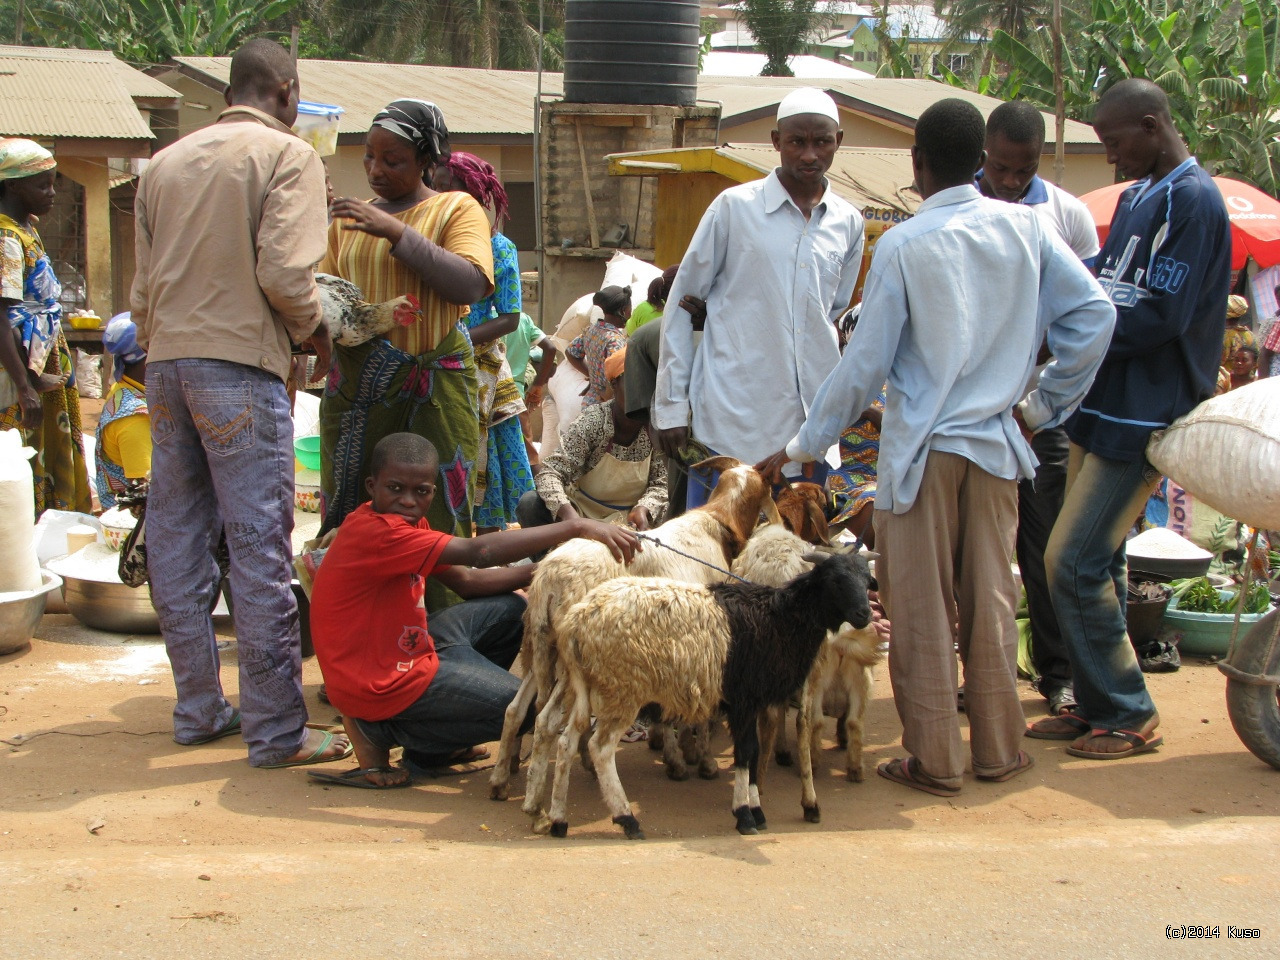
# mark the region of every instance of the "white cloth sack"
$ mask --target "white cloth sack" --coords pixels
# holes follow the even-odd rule
[[[0,593],[32,591],[41,586],[41,576],[34,543],[35,511],[33,476],[29,461],[35,450],[23,444],[21,433],[16,430],[0,430],[0,559]]]
[[[1206,401],[1168,427],[1153,434],[1147,448],[1147,457],[1154,467],[1189,492],[1193,497],[1227,516],[1256,527],[1280,530],[1280,379],[1266,378]]]
[[[75,366],[76,384],[78,395],[83,398],[96,399],[102,399],[102,385],[101,374],[103,357],[77,349],[75,353]]]
[[[662,274],[662,269],[652,264],[617,250],[606,265],[605,277],[600,289],[609,286],[631,287],[633,306],[646,298],[650,283]]]

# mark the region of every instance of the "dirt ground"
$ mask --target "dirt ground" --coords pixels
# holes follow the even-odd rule
[[[1280,936],[1280,774],[1245,752],[1225,717],[1223,677],[1210,665],[1192,661],[1176,674],[1151,677],[1167,744],[1153,755],[1110,764],[1069,758],[1058,743],[1026,741],[1037,768],[1007,785],[968,781],[960,798],[941,801],[875,777],[873,764],[900,753],[900,730],[883,667],[868,718],[867,782],[844,782],[840,754],[826,751],[819,776],[822,823],[803,822],[795,772],[773,770],[764,788],[771,829],[755,838],[738,837],[729,811],[730,779],[670,783],[644,743],[622,747],[619,771],[649,840],[629,843],[609,821],[594,782],[575,770],[567,840],[531,835],[520,807],[521,777],[506,804],[488,800],[486,770],[384,793],[315,785],[302,769],[252,770],[237,739],[186,749],[170,740],[173,688],[162,643],[82,629],[70,616],[50,614],[29,651],[0,658],[0,956],[9,958],[386,956],[429,953],[441,957],[611,957],[808,956],[991,957],[1274,956]],[[1219,938],[1179,944],[1167,942],[1166,925],[1216,925]],[[336,719],[316,698],[319,667],[308,659],[303,668],[313,721]],[[235,698],[237,651],[225,620],[224,683]],[[1228,927],[1257,929],[1261,939],[1228,939]],[[1027,716],[1041,714],[1041,700],[1025,687]]]

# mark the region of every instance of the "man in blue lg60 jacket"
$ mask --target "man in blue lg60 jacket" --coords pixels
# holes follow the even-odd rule
[[[1089,393],[1065,426],[1071,442],[1066,498],[1045,554],[1053,606],[1072,659],[1077,710],[1031,724],[1028,736],[1072,741],[1068,753],[1092,759],[1116,759],[1152,750],[1160,744],[1159,717],[1125,632],[1124,598],[1128,587],[1124,537],[1159,477],[1144,456],[1148,437],[1214,394],[1224,328],[1224,311],[1230,280],[1231,238],[1227,211],[1218,188],[1189,153],[1174,126],[1165,94],[1149,80],[1124,80],[1106,91],[1099,104],[1093,126],[1119,176],[1138,180],[1119,199],[1110,233],[1096,260],[1097,276],[1117,309],[1117,321],[1108,351]],[[1026,425],[1035,430],[1033,411],[1025,410]]]

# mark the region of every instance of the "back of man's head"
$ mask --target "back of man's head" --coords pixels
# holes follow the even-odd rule
[[[1033,145],[1038,153],[1043,146],[1045,138],[1045,128],[1044,117],[1036,107],[1025,101],[1010,101],[1000,105],[989,116],[986,123],[986,141],[989,143],[998,136],[1002,136],[1011,143]]]
[[[916,150],[935,181],[935,188],[939,189],[971,182],[982,161],[986,125],[980,112],[969,102],[956,98],[948,98],[939,101],[925,110],[918,119],[915,130]]]
[[[1097,115],[1101,116],[1104,112],[1117,120],[1136,122],[1145,116],[1151,116],[1163,125],[1172,126],[1172,117],[1167,96],[1161,88],[1149,80],[1137,78],[1129,78],[1116,83],[1105,91],[1098,103]]]
[[[291,54],[277,42],[264,38],[253,38],[242,45],[232,57],[230,71],[229,102],[234,104],[249,103],[271,98],[283,83],[297,79],[297,70]]]

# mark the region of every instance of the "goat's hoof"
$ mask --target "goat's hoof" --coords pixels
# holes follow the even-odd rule
[[[568,825],[567,821],[555,821],[550,823],[549,833],[551,837],[562,838],[567,837],[568,829]]]
[[[819,823],[821,818],[819,806],[815,805],[811,807],[804,807],[804,818],[806,822],[813,823]]]
[[[532,829],[533,833],[541,835],[548,833],[552,827],[552,822],[548,816],[544,814],[538,814],[533,817]]]
[[[860,783],[864,781],[864,772],[861,766],[857,767],[847,769],[847,778],[849,782]]]
[[[736,826],[738,833],[745,836],[750,835],[755,835],[759,832],[754,818],[750,809],[746,806],[742,806],[733,811],[736,821]]]
[[[756,827],[761,830],[767,829],[767,821],[761,807],[752,807],[750,810],[751,817]]]
[[[666,773],[669,779],[679,782],[685,781],[689,779],[689,771],[684,768],[679,768],[668,765],[666,768]]]
[[[713,760],[699,765],[698,770],[698,775],[701,779],[708,780],[714,780],[718,778],[720,773],[720,768]]]
[[[784,767],[789,767],[793,765],[793,759],[792,754],[788,751],[780,750],[775,753],[775,760],[778,765]]]
[[[643,831],[634,815],[629,814],[613,817],[613,822],[622,828],[627,839],[632,840],[644,840],[645,836]]]
[[[503,783],[501,784],[491,784],[490,789],[490,800],[502,802],[507,800],[509,796],[509,784]]]

